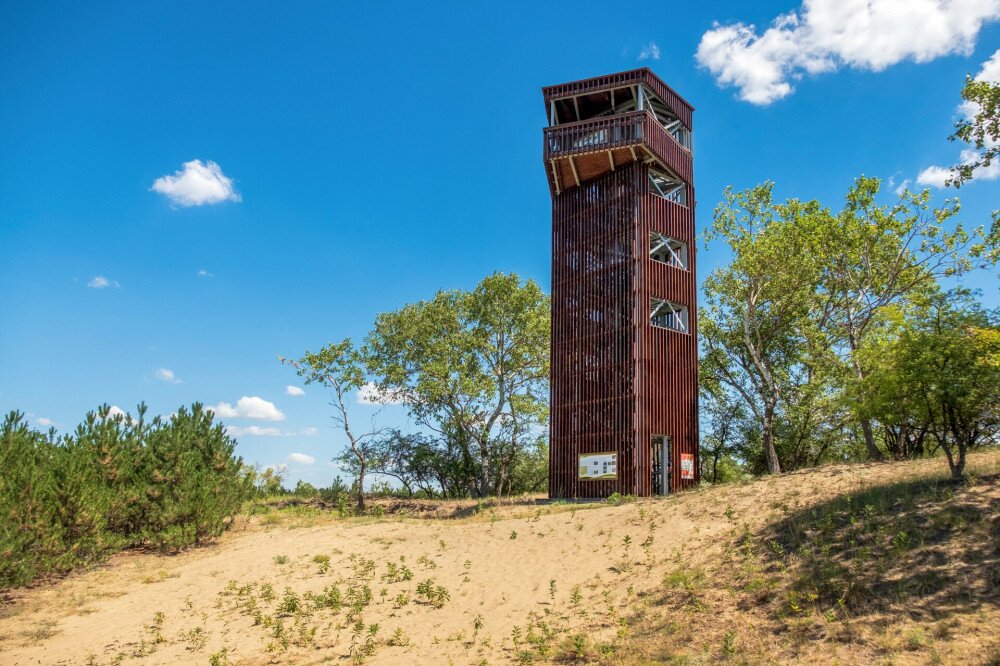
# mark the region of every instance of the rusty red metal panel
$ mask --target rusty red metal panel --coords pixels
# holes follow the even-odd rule
[[[697,401],[697,299],[694,197],[690,152],[680,146],[648,112],[639,112],[547,128],[543,153],[552,195],[552,316],[550,456],[550,497],[605,497],[613,493],[649,495],[653,492],[651,443],[654,435],[671,438],[671,491],[697,484],[698,464]],[[545,98],[641,80],[659,95],[675,94],[646,68],[544,89]],[[647,156],[673,170],[686,183],[686,206],[649,193]],[[655,231],[688,244],[688,266],[683,268],[652,260],[649,250],[650,233]],[[687,306],[690,330],[682,332],[651,325],[649,306],[653,298]],[[619,454],[616,479],[582,480],[578,468],[580,455],[608,451]],[[681,454],[695,456],[695,479],[681,479]],[[679,98],[671,102],[687,109],[689,124],[691,106]]]

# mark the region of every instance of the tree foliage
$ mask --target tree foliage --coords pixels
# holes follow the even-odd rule
[[[948,293],[938,293],[912,306],[909,316],[896,322],[892,331],[866,351],[873,359],[873,371],[861,385],[858,397],[871,416],[886,424],[895,436],[895,452],[905,454],[933,446],[945,452],[953,478],[963,479],[967,452],[987,443],[996,443],[1000,434],[1000,330],[997,313],[986,311],[964,292],[955,291]]]
[[[47,434],[31,429],[21,413],[10,412],[0,427],[0,588],[24,584],[42,574],[63,572],[101,559],[116,549],[145,544],[171,551],[219,534],[251,490],[250,474],[234,452],[235,443],[207,410],[197,403],[167,419],[145,420],[146,408],[140,404],[136,417],[112,415],[106,405],[88,415],[73,433],[58,437],[52,429]]]
[[[368,465],[370,444],[382,433],[373,422],[370,429],[358,430],[352,421],[349,406],[349,395],[361,389],[366,383],[366,366],[364,357],[349,338],[337,343],[329,343],[316,352],[307,352],[298,360],[280,358],[282,362],[294,367],[299,375],[305,379],[305,384],[318,383],[331,390],[333,413],[331,418],[337,428],[342,431],[347,439],[348,447],[346,454],[351,459],[357,480],[357,506],[360,513],[365,509],[364,487]]]
[[[980,228],[966,230],[956,219],[958,204],[947,200],[941,208],[931,208],[929,193],[903,192],[895,201],[881,204],[879,179],[860,177],[848,191],[843,208],[835,214],[815,201],[774,203],[770,182],[739,193],[727,190],[706,236],[724,240],[733,254],[732,262],[715,270],[705,281],[706,307],[701,311],[703,443],[714,461],[730,453],[743,460],[749,472],[791,470],[829,460],[919,455],[939,447],[928,440],[933,434],[915,415],[914,402],[902,393],[892,394],[884,369],[886,354],[873,351],[915,306],[939,294],[941,281],[993,264],[995,241]],[[722,444],[735,430],[743,431],[735,444]]]
[[[365,357],[382,394],[400,397],[413,417],[456,451],[467,493],[480,497],[511,490],[519,462],[539,444],[547,419],[549,300],[533,280],[522,281],[516,274],[493,273],[482,280],[472,291],[440,291],[433,299],[410,304],[394,312],[380,314],[366,341]]]

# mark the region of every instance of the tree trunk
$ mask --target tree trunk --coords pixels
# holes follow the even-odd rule
[[[480,444],[480,452],[481,458],[479,480],[479,497],[484,498],[488,496],[490,488],[489,483],[489,452],[488,447]]]
[[[871,419],[863,418],[861,422],[864,438],[866,448],[869,458],[874,461],[883,461],[884,457],[876,445],[874,437]]]
[[[763,427],[763,443],[765,456],[769,472],[773,474],[781,474],[781,469],[780,462],[777,455],[773,439],[773,429],[774,405],[770,405],[765,408]]]
[[[883,461],[884,457],[876,444],[873,429],[871,418],[864,417],[861,421],[861,425],[866,448],[868,456],[872,461]],[[857,379],[862,382],[865,378],[865,374],[857,358],[859,343],[856,333],[852,330],[848,337],[850,351],[851,361]]]
[[[357,505],[359,514],[364,513],[365,509],[364,484],[366,472],[366,466],[364,460],[361,459],[359,470],[358,485],[358,501]]]

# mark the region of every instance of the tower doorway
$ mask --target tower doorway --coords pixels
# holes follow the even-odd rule
[[[651,457],[652,491],[654,495],[667,495],[671,492],[670,484],[672,461],[670,455],[670,438],[666,436],[654,435],[651,440]]]

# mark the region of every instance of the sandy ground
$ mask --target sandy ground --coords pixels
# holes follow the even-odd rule
[[[365,664],[467,664],[512,662],[530,637],[551,635],[555,644],[578,632],[596,641],[611,640],[633,606],[681,563],[691,567],[717,556],[731,536],[733,521],[759,527],[781,508],[807,506],[841,493],[943,465],[941,460],[914,463],[830,467],[742,485],[713,488],[617,506],[595,504],[499,506],[459,519],[424,518],[338,519],[331,515],[244,520],[215,544],[173,556],[144,553],[121,553],[99,568],[15,593],[0,609],[0,663],[7,665],[140,663],[147,664],[201,664],[328,663],[360,659],[373,624],[377,626]],[[350,622],[348,609],[318,608],[305,594],[319,595],[335,584],[348,605],[349,589],[362,596],[367,585],[372,598]],[[435,604],[418,594],[419,584],[429,579],[448,593]],[[285,605],[287,589],[299,603]],[[402,580],[403,566],[412,571],[412,579]]]

